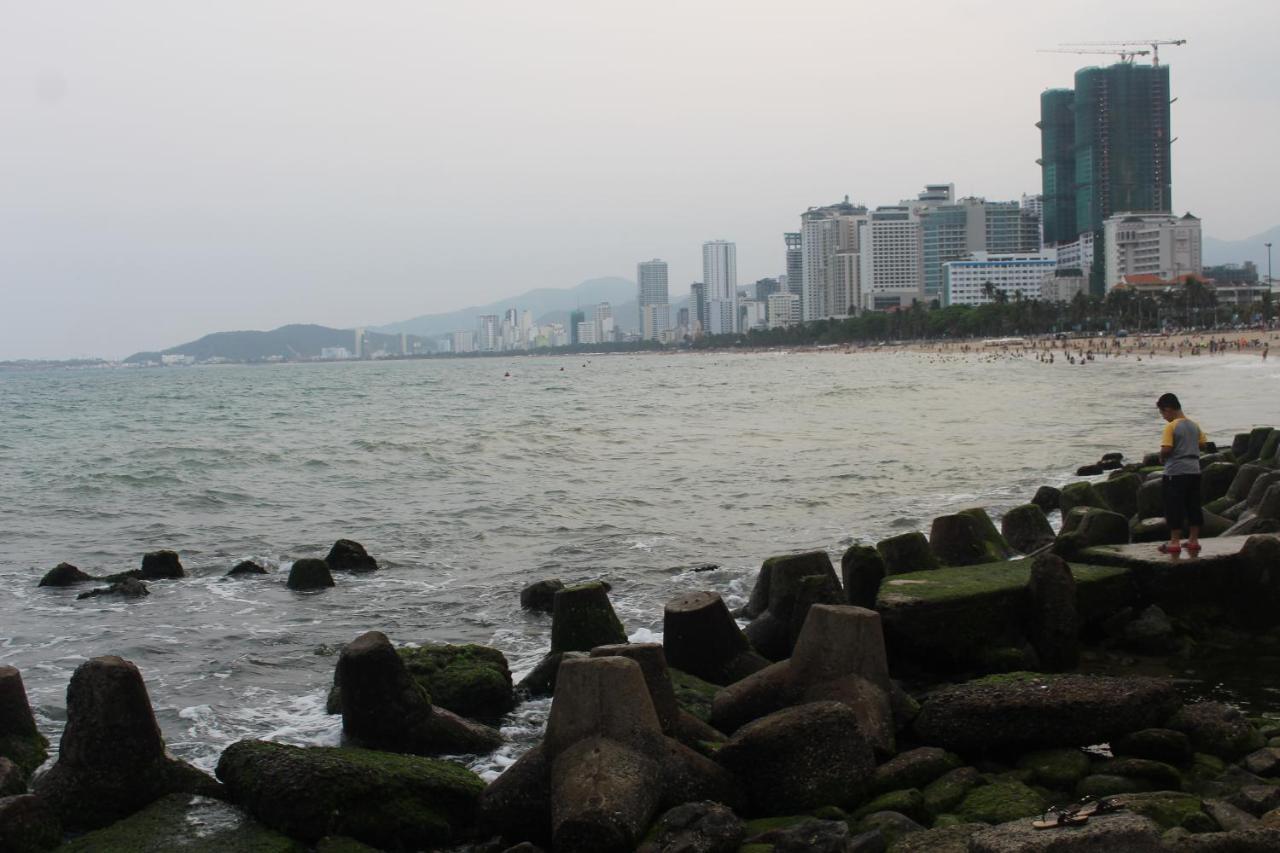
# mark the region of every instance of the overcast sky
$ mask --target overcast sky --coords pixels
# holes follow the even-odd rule
[[[1058,42],[1123,38],[1187,38],[1160,54],[1172,70],[1174,208],[1202,216],[1206,235],[1239,240],[1280,223],[1280,49],[1280,4],[1273,0],[893,3],[731,0],[410,2],[95,0],[0,0],[0,358],[106,356],[168,347],[213,331],[313,322],[342,327],[384,323],[605,275],[635,276],[635,262],[657,256],[669,261],[673,293],[700,277],[700,243],[718,237],[737,241],[740,282],[783,271],[782,231],[796,229],[800,211],[844,197],[873,206],[912,196],[927,182],[955,182],[958,194],[1008,200],[1039,189],[1038,93],[1071,83],[1075,68],[1112,59],[1035,52]]]

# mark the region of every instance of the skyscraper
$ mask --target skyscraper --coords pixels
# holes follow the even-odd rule
[[[802,273],[801,308],[803,319],[809,321],[845,314],[859,303],[861,291],[859,253],[861,249],[862,229],[868,221],[867,208],[850,204],[847,196],[843,202],[819,208],[811,208],[801,216]]]
[[[710,333],[719,334],[736,331],[737,306],[736,245],[731,241],[715,240],[703,243],[703,283],[706,288],[708,306]]]
[[[803,288],[803,267],[802,234],[798,232],[787,232],[783,234],[786,251],[785,265],[787,282],[787,292],[800,296]]]
[[[707,310],[707,294],[706,285],[702,282],[691,283],[690,292],[691,320],[697,324],[698,330],[703,334],[707,333],[709,322]]]
[[[641,330],[645,329],[645,307],[649,305],[669,305],[668,286],[668,267],[667,262],[657,259],[637,264],[638,312]]]
[[[581,310],[575,310],[570,312],[568,327],[568,332],[571,346],[576,346],[581,342],[579,336],[579,324],[585,322],[585,312]]]
[[[1093,234],[1095,243],[1103,241],[1103,222],[1117,213],[1171,213],[1171,140],[1169,67],[1122,62],[1106,67],[1089,67],[1076,71],[1074,90],[1054,89],[1041,94],[1041,157],[1044,215],[1044,240],[1046,244],[1072,243],[1085,233]],[[1099,262],[1106,253],[1105,245],[1095,252],[1090,288],[1098,296],[1106,288]]]

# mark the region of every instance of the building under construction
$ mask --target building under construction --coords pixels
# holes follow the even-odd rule
[[[1171,212],[1169,66],[1135,64],[1129,60],[1106,67],[1087,67],[1076,72],[1074,89],[1052,89],[1041,94],[1041,123],[1044,241],[1048,244],[1071,243],[1083,233],[1100,233],[1104,220],[1116,212]]]

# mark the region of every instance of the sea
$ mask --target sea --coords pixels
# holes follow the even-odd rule
[[[1071,482],[1076,468],[1114,450],[1133,458],[1155,449],[1161,428],[1155,397],[1172,390],[1212,439],[1222,444],[1254,425],[1280,425],[1280,365],[1251,354],[1105,358],[1075,364],[1000,353],[943,354],[886,348],[846,351],[488,358],[173,368],[0,372],[0,663],[20,668],[39,724],[55,746],[65,719],[65,691],[74,668],[91,656],[118,654],[140,667],[170,752],[211,771],[223,747],[245,737],[299,744],[338,744],[341,718],[325,714],[325,701],[341,646],[367,630],[382,630],[396,643],[485,643],[504,651],[519,678],[549,649],[550,617],[521,611],[519,589],[535,579],[605,580],[632,641],[661,640],[663,602],[686,590],[714,589],[733,607],[743,602],[765,557],[823,548],[836,560],[848,545],[928,527],[933,516],[982,505],[994,516],[1029,500],[1039,485]],[[177,550],[189,577],[151,582],[145,599],[77,598],[81,588],[37,588],[42,573],[65,560],[96,576],[138,567],[144,552]],[[338,574],[336,588],[300,594],[284,586],[292,560],[323,555],[339,537],[360,541],[381,564],[376,574]],[[539,737],[550,702],[524,702],[502,724],[509,743],[493,754],[464,759],[491,779]],[[266,576],[226,577],[229,568],[248,558],[269,568]]]

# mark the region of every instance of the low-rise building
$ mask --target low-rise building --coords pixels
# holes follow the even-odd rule
[[[983,252],[973,252],[965,259],[943,263],[944,276],[943,305],[979,305],[1001,300],[1020,298],[1030,300],[1040,299],[1044,282],[1055,273],[1056,261],[1054,252],[1042,252],[1011,255],[994,255]]]
[[[1188,213],[1180,217],[1172,214],[1125,212],[1110,217],[1103,222],[1104,279],[1106,290],[1110,291],[1128,275],[1153,275],[1165,280],[1175,280],[1187,275],[1200,276],[1202,272],[1200,220]]]

